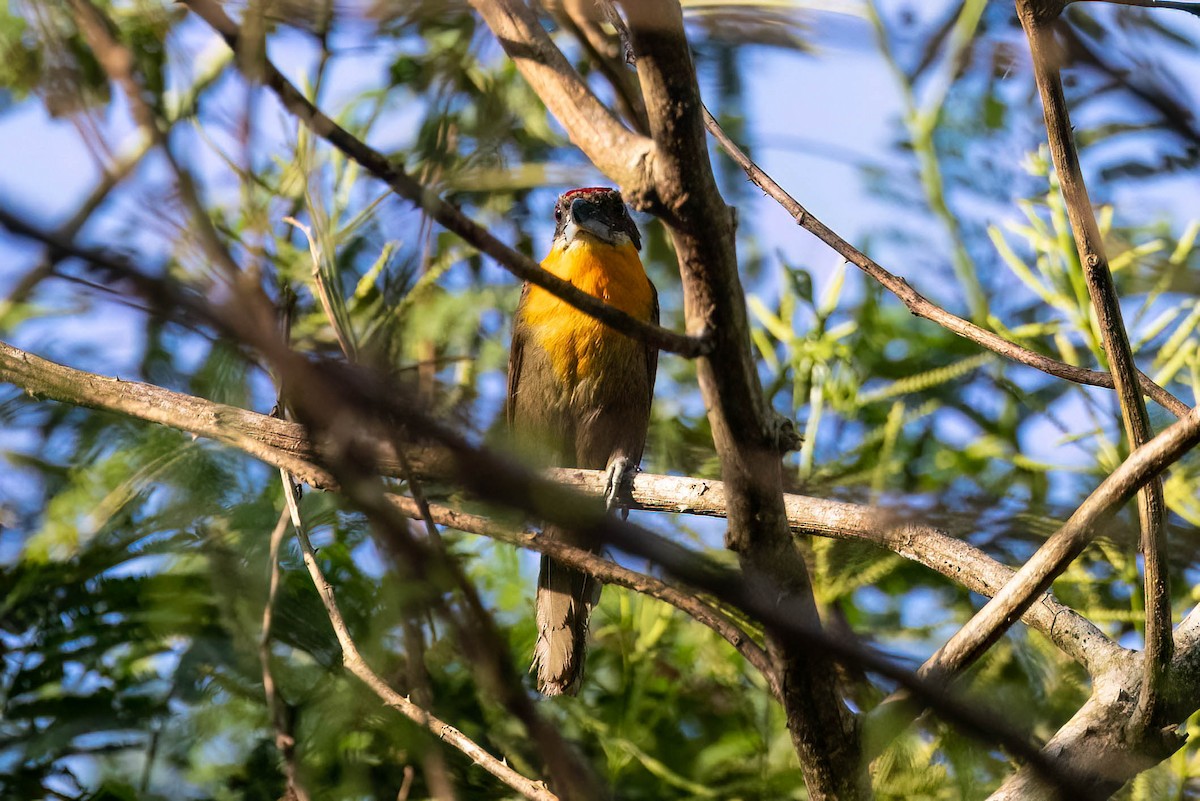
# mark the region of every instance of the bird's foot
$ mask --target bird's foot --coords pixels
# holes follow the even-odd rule
[[[782,454],[798,450],[804,441],[804,437],[797,429],[794,421],[773,410],[768,410],[767,431],[767,439]]]
[[[605,502],[607,511],[612,512],[617,509],[621,509],[623,518],[628,518],[628,504],[632,499],[633,480],[638,471],[638,466],[625,456],[614,458],[609,464],[606,471]]]

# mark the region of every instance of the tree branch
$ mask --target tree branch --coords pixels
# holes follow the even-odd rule
[[[1006,358],[1059,378],[1081,384],[1113,389],[1115,385],[1112,374],[1071,365],[1027,349],[946,310],[930,301],[911,287],[906,280],[888,271],[823,224],[747,156],[727,135],[716,120],[705,110],[705,125],[732,160],[740,166],[750,179],[794,218],[797,223],[895,295],[915,316],[929,320],[958,335]],[[1191,408],[1139,371],[1136,379],[1142,392],[1178,418],[1187,414]]]
[[[693,358],[706,351],[707,343],[698,337],[689,337],[637,319],[583,291],[543,269],[533,260],[513,249],[411,177],[403,168],[355,137],[318,109],[267,60],[263,61],[263,79],[285,107],[316,135],[327,141],[402,197],[421,208],[442,226],[497,262],[502,267],[517,277],[544,289],[616,330],[670,352]],[[186,5],[219,33],[233,49],[238,47],[238,28],[215,0],[186,0]]]
[[[1037,18],[1029,0],[1016,0],[1018,15],[1029,41],[1035,79],[1041,96],[1049,144],[1087,286],[1113,376],[1125,431],[1131,450],[1144,445],[1153,435],[1138,382],[1136,368],[1100,232],[1082,175],[1058,66],[1059,60],[1050,22]],[[1172,656],[1171,612],[1164,519],[1165,511],[1161,479],[1153,478],[1139,492],[1140,544],[1144,567],[1145,637],[1145,669],[1136,716],[1130,725],[1144,729],[1154,721],[1166,679],[1166,671]]]
[[[602,21],[622,21],[607,0],[563,0],[555,14],[560,23],[574,34],[613,89],[616,101],[627,121],[640,134],[646,134],[649,126],[636,75],[628,68],[626,53],[629,46],[627,38],[619,35],[614,39],[601,26]]]
[[[147,384],[113,379],[56,364],[0,342],[0,377],[33,395],[69,404],[115,412],[212,439],[242,451],[270,465],[287,469],[317,489],[338,490],[338,482],[322,465],[336,453],[337,443],[312,440],[303,426]],[[991,598],[1015,573],[953,534],[909,521],[898,515],[860,505],[791,494],[784,496],[788,526],[791,532],[873,543],[927,567],[974,592]],[[1048,596],[1028,609],[1022,619],[1096,676],[1126,653],[1087,620]],[[720,481],[639,473],[632,484],[631,507],[648,511],[719,517],[727,516],[726,486]],[[443,479],[453,475],[453,460],[442,448],[410,447],[403,454],[418,478]],[[605,475],[602,471],[563,468],[545,472],[548,478],[598,497],[604,493]],[[364,432],[358,439],[378,443],[372,459],[383,474],[395,477],[404,476],[402,461],[383,432]],[[554,555],[540,538],[517,534],[519,545]],[[473,520],[447,508],[437,522],[461,529],[454,521]],[[594,556],[572,565],[589,572],[611,562]],[[482,523],[472,522],[467,531],[493,536]]]
[[[258,648],[258,652],[268,713],[274,731],[276,747],[283,760],[286,788],[296,801],[311,801],[306,789],[299,779],[295,751],[295,740],[289,723],[287,711],[278,693],[271,664],[271,639],[273,626],[274,606],[281,575],[279,560],[279,550],[289,523],[289,511],[285,508],[270,536],[268,553],[269,571],[268,595],[264,604]]]
[[[1047,743],[1042,754],[1074,775],[1084,778],[1079,789],[1095,799],[1108,798],[1133,778],[1167,758],[1184,744],[1186,736],[1179,734],[1177,726],[1132,730],[1128,722],[1137,714],[1138,699],[1133,693],[1141,678],[1138,659],[1134,659],[1094,685],[1091,697]],[[989,801],[1059,801],[1064,797],[1028,767],[1022,767],[1006,780],[1000,788],[989,797]],[[1200,689],[1193,677],[1186,691],[1186,704],[1165,710],[1165,714],[1186,718],[1196,710]]]
[[[733,215],[719,194],[708,155],[698,85],[678,3],[667,0],[623,2],[656,153],[653,165],[654,181],[679,262],[688,332],[711,332],[713,352],[698,361],[697,372],[727,493],[727,547],[737,552],[748,586],[756,593],[770,586],[773,597],[758,600],[792,607],[800,625],[816,633],[821,631],[807,566],[793,544],[782,499],[781,424],[765,400],[751,353],[744,291],[738,273]],[[870,796],[856,722],[842,700],[829,656],[768,624],[767,645],[780,673],[788,728],[812,799],[838,798],[847,801]]]
[[[571,140],[604,173],[618,184],[626,200],[638,208],[653,208],[657,206],[656,187],[652,177],[656,155],[654,143],[648,138],[632,132],[598,99],[550,38],[529,5],[517,0],[471,0],[471,4],[480,14],[518,70],[566,130]]]
[[[1091,540],[1096,529],[1139,489],[1200,442],[1200,409],[1195,409],[1134,452],[1092,492],[1063,526],[1050,537],[987,604],[923,665],[919,672],[928,679],[944,679],[968,665],[989,648],[1050,585]]]

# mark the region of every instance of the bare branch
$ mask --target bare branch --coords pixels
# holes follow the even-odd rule
[[[919,673],[928,678],[943,679],[967,666],[992,645],[1049,586],[1091,540],[1096,529],[1139,489],[1200,442],[1200,409],[1195,409],[1134,452],[1092,492],[1065,524],[1054,533],[987,604],[923,665]]]
[[[688,331],[711,331],[713,351],[697,362],[697,374],[727,492],[727,547],[736,551],[748,586],[755,594],[770,586],[771,597],[757,600],[791,608],[798,626],[823,635],[807,567],[792,540],[782,499],[781,445],[788,433],[766,401],[751,354],[745,297],[738,270],[733,214],[719,194],[708,153],[697,78],[678,3],[667,0],[623,2],[656,153],[652,173],[679,262]],[[870,794],[855,718],[843,702],[829,655],[768,624],[766,645],[779,670],[788,728],[812,799],[866,799]]]
[[[1084,275],[1112,373],[1125,431],[1131,449],[1143,446],[1153,435],[1138,382],[1136,368],[1100,232],[1082,175],[1058,66],[1059,60],[1050,23],[1037,19],[1029,0],[1016,0],[1017,10],[1029,42],[1035,78],[1041,96],[1049,144]],[[1145,623],[1145,668],[1134,727],[1146,728],[1155,718],[1172,654],[1171,610],[1166,556],[1165,511],[1161,479],[1153,478],[1139,492],[1140,544],[1144,567]]]
[[[651,140],[629,130],[602,104],[552,41],[529,6],[517,0],[470,0],[526,80],[565,129],[571,139],[599,169],[617,183],[626,199],[640,209],[657,206],[656,187],[653,179],[655,147]]]
[[[1113,389],[1116,385],[1110,373],[1082,368],[1059,361],[1022,347],[947,311],[929,300],[911,287],[906,280],[891,273],[826,226],[788,193],[746,155],[727,135],[716,120],[705,110],[705,124],[726,153],[744,170],[749,178],[794,218],[796,222],[895,295],[916,316],[929,320],[958,335],[1004,357],[1054,376],[1081,384]],[[1137,380],[1141,391],[1177,417],[1183,417],[1191,408],[1139,371]]]
[[[58,227],[55,234],[64,239],[73,239],[107,199],[112,192],[141,162],[150,149],[149,138],[142,138],[132,150],[109,164],[103,165],[103,175],[68,220]],[[60,259],[47,255],[16,282],[6,298],[0,301],[0,326],[11,310],[30,296],[41,282],[53,275]]]
[[[1176,725],[1131,731],[1128,721],[1136,715],[1137,698],[1129,691],[1140,681],[1139,666],[1136,659],[1093,685],[1092,696],[1045,745],[1042,754],[1084,780],[1078,790],[1093,798],[1107,798],[1136,776],[1167,758],[1183,745],[1186,738],[1178,732]],[[1059,801],[1064,797],[1028,767],[1022,767],[1007,779],[999,789],[989,797],[989,801]],[[1195,711],[1197,692],[1193,681],[1185,712],[1177,713],[1182,719]]]
[[[279,560],[279,550],[290,520],[289,510],[285,508],[270,536],[268,556],[269,566],[269,578],[268,595],[264,605],[258,649],[259,658],[268,713],[275,734],[275,744],[283,759],[284,773],[287,789],[298,801],[309,801],[307,790],[299,780],[295,754],[295,741],[288,719],[288,714],[278,693],[271,664],[271,642],[274,607],[281,575]]]
[[[486,255],[517,277],[546,290],[583,312],[632,337],[644,340],[663,350],[689,357],[697,356],[707,349],[707,343],[697,337],[689,337],[637,319],[583,291],[543,269],[533,260],[513,249],[411,177],[402,167],[355,137],[318,109],[268,61],[264,61],[264,81],[290,112],[316,135],[326,140],[402,197],[421,208],[440,224]],[[216,30],[232,48],[237,48],[238,28],[215,0],[186,0],[187,6]]]

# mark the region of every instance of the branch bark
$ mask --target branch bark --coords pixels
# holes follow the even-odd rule
[[[737,552],[748,586],[782,593],[805,628],[821,630],[807,567],[791,539],[783,499],[778,425],[764,398],[751,355],[744,294],[737,269],[733,215],[720,196],[708,157],[699,91],[679,5],[669,0],[624,2],[656,156],[652,164],[654,181],[679,262],[688,332],[711,332],[713,352],[698,360],[698,377],[727,491],[727,547]],[[829,657],[768,626],[768,648],[779,669],[787,722],[811,798],[857,799],[870,796],[856,722],[842,701]]]
[[[1124,428],[1131,450],[1144,445],[1153,435],[1138,382],[1138,375],[1099,228],[1084,183],[1058,66],[1059,59],[1051,22],[1038,16],[1031,0],[1016,0],[1018,15],[1029,41],[1035,79],[1041,96],[1049,144],[1087,286],[1112,372]],[[1140,545],[1144,569],[1145,647],[1144,675],[1136,714],[1131,721],[1131,727],[1146,728],[1155,720],[1172,654],[1171,611],[1167,566],[1164,499],[1161,479],[1153,478],[1139,492]]]
[[[1107,798],[1136,776],[1164,760],[1181,747],[1185,738],[1179,735],[1175,728],[1130,730],[1129,719],[1137,714],[1137,698],[1130,692],[1140,681],[1138,659],[1133,659],[1122,668],[1095,685],[1088,700],[1064,726],[1057,731],[1043,749],[1043,755],[1086,780],[1078,789],[1088,797],[1098,799]],[[989,797],[989,801],[1059,801],[1063,796],[1029,768],[1023,767],[1006,780],[998,790]],[[1195,684],[1189,710],[1195,709]]]
[[[654,179],[655,144],[648,138],[632,132],[599,100],[553,42],[529,6],[517,0],[471,0],[472,5],[482,17],[522,75],[566,130],[571,140],[604,173],[617,183],[625,199],[637,208],[650,209],[658,206],[657,188]]]
[[[258,645],[258,652],[268,715],[272,723],[275,745],[282,758],[286,791],[297,801],[310,801],[311,797],[299,777],[299,770],[295,750],[295,739],[292,733],[287,710],[277,690],[272,667],[271,641],[274,615],[274,607],[281,576],[279,560],[279,549],[289,524],[289,512],[285,508],[270,536],[268,553],[269,571],[268,594],[261,619],[261,630]]]

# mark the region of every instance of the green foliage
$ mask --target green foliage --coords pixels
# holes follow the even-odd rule
[[[3,389],[4,496],[0,500],[0,798],[276,800],[285,792],[285,771],[263,685],[259,640],[268,590],[268,539],[283,506],[278,474],[225,448],[100,412],[53,405]],[[779,250],[778,211],[745,187],[741,173],[718,160],[726,195],[741,207],[739,236],[754,351],[768,401],[805,432],[803,447],[785,463],[792,490],[876,504],[947,529],[1016,567],[1124,455],[1112,395],[1036,375],[918,318],[847,264]],[[440,415],[480,440],[498,424],[516,283],[243,84],[230,53],[189,49],[199,23],[178,8],[137,0],[99,5],[132,53],[147,97],[185,166],[198,176],[211,220],[266,293],[292,309],[289,337],[300,352],[337,359],[345,346],[378,371],[417,382]],[[1000,156],[1029,151],[1040,111],[1012,89],[1010,9],[974,1],[947,5],[939,23],[903,28],[873,3],[853,30],[856,43],[892,77],[900,110],[888,163],[860,166],[873,197],[896,211],[862,246],[924,293],[1021,345],[1076,365],[1103,367],[1103,354],[1055,179],[1041,150],[1019,165]],[[340,123],[527,254],[543,255],[554,190],[600,182],[464,1],[382,4],[354,19],[338,4],[250,4],[246,38],[280,51],[305,90]],[[587,679],[580,697],[537,703],[623,799],[804,799],[804,785],[782,713],[760,676],[712,632],[656,600],[608,587],[594,615]],[[285,539],[268,653],[302,781],[316,801],[395,797],[413,768],[409,798],[430,798],[428,760],[441,753],[461,799],[511,796],[489,775],[382,704],[343,668],[336,638],[295,546]],[[301,507],[347,623],[367,662],[402,694],[428,694],[430,710],[530,777],[546,775],[537,747],[473,673],[453,630],[428,612],[423,588],[405,579],[364,518],[333,495],[309,493]],[[63,280],[0,305],[4,335],[60,360],[267,412],[276,388],[255,354],[211,331],[123,307],[97,310],[104,295],[76,264],[57,265]],[[1139,365],[1189,402],[1200,392],[1200,325],[1194,208],[1158,215],[1115,201],[1099,209]],[[859,542],[803,541],[824,615],[905,660],[919,662],[980,606],[980,598],[907,559]],[[836,59],[791,3],[732,4],[685,2],[706,97],[741,141],[772,130],[771,110],[744,98],[777,76],[757,72],[765,53]],[[63,5],[32,1],[0,10],[0,108],[11,111],[37,105],[108,134],[95,120],[126,113]],[[131,250],[189,286],[219,299],[223,289],[143,147],[124,151],[126,181],[100,194],[88,234]],[[1087,676],[1039,635],[1018,628],[968,673],[965,691],[1033,737],[1047,739],[1088,697]],[[901,730],[871,769],[879,799],[979,799],[1011,773],[1009,759],[934,719]],[[1138,644],[1141,606],[1133,517],[1126,510],[1053,586],[1057,596],[1126,644]],[[663,357],[645,466],[654,472],[719,476],[693,362]],[[520,674],[532,649],[534,561],[526,552],[450,530],[444,537],[496,617]],[[1169,474],[1174,610],[1195,604],[1200,465],[1192,456]],[[1195,742],[1121,791],[1128,799],[1196,797],[1200,744]],[[664,324],[682,329],[678,271],[665,227],[641,216],[646,266],[661,291]],[[1179,118],[1130,124],[1119,107],[1094,109],[1076,133],[1089,146],[1187,130]],[[643,522],[725,561],[716,524],[664,514]],[[132,342],[71,337],[71,317],[81,310],[131,322]],[[1125,86],[1095,62],[1078,64],[1080,86],[1168,103],[1154,86]],[[568,28],[552,24],[554,37],[607,101],[613,92]],[[869,710],[894,688],[847,668],[844,682],[855,708]],[[1187,171],[1186,152],[1161,165],[1130,155],[1110,169],[1134,177]],[[1153,42],[1190,42],[1194,36],[1141,18],[1121,18]],[[1074,11],[1069,33],[1085,44],[1111,27]],[[816,210],[828,187],[777,174]],[[117,370],[103,356],[117,343],[135,354]]]

